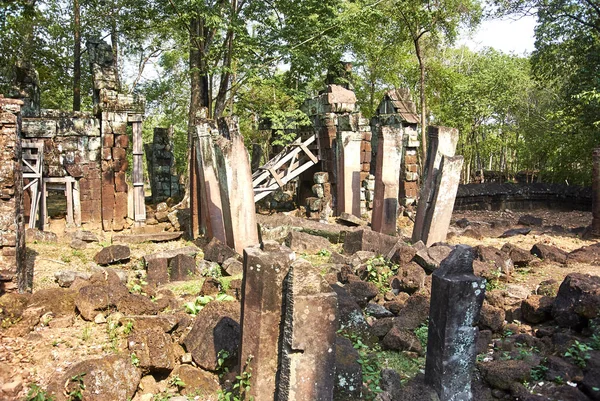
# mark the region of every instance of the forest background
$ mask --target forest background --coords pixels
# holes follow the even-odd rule
[[[144,141],[151,142],[153,127],[173,127],[177,172],[184,174],[192,118],[200,107],[208,107],[212,117],[237,114],[247,145],[269,141],[258,128],[261,120],[267,118],[283,133],[286,127],[309,122],[300,109],[303,100],[322,91],[327,73],[342,60],[353,63],[352,81],[363,116],[371,117],[386,90],[396,87],[409,87],[418,106],[422,125],[441,125],[459,128],[460,136],[458,153],[465,156],[463,182],[482,170],[499,171],[509,179],[524,171],[544,181],[583,185],[591,184],[591,150],[600,145],[600,1],[593,0],[438,0],[0,0],[0,92],[10,96],[16,62],[30,61],[40,74],[42,108],[91,111],[91,82],[85,40],[99,37],[112,44],[124,92],[143,94],[147,100],[147,118],[144,124]],[[504,16],[515,17],[536,16],[535,50],[529,55],[506,54],[488,47],[476,52],[455,44],[460,31],[476,29],[483,19]]]

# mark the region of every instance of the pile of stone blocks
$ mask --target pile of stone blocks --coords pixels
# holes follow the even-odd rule
[[[173,133],[172,129],[162,128],[154,128],[153,143],[144,145],[152,194],[153,203],[157,203],[172,197],[179,196],[180,192],[179,178],[175,172],[175,168],[173,150]]]
[[[21,123],[20,108],[23,103],[19,100],[5,99],[0,94],[0,295],[5,292],[19,290],[20,292],[31,291],[33,279],[33,270],[26,271],[25,256],[25,238],[23,212],[23,185],[21,161],[21,142],[20,135]]]
[[[307,217],[313,219],[326,220],[333,215],[332,204],[333,199],[331,190],[332,186],[329,180],[329,173],[325,172],[318,172],[314,174],[314,184],[312,189],[314,196],[306,198],[306,209]]]

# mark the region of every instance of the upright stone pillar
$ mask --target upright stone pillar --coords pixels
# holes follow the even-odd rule
[[[433,387],[442,401],[469,401],[473,399],[471,388],[472,374],[476,357],[476,338],[478,330],[475,326],[478,320],[485,293],[485,280],[474,275],[473,270],[474,253],[471,247],[460,245],[441,263],[440,267],[432,275],[432,284],[425,377],[426,383]]]
[[[8,291],[31,292],[33,283],[33,266],[28,269],[25,260],[25,237],[23,195],[23,185],[21,145],[21,107],[24,103],[20,100],[6,99],[0,94],[0,249],[0,295]]]
[[[399,179],[401,174],[401,170],[403,146],[403,133],[401,127],[383,126],[379,125],[378,128],[377,154],[375,180],[375,195],[372,216],[372,230],[390,235],[395,235],[397,222],[398,213]]]
[[[296,260],[293,251],[273,241],[266,241],[259,247],[249,247],[244,250],[244,281],[242,291],[242,336],[241,365],[251,369],[250,390],[248,395],[262,401],[330,401],[333,396],[335,372],[335,344],[337,324],[337,297],[315,267],[305,260]]]
[[[337,148],[337,213],[340,214],[344,212],[360,217],[360,202],[361,182],[360,175],[362,170],[361,155],[362,133],[353,131],[337,131]]]
[[[279,392],[278,401],[327,401],[332,400],[335,381],[335,345],[337,325],[337,296],[315,267],[308,261],[300,259],[293,263],[284,287],[285,295],[284,300],[285,318],[282,344],[280,381],[278,385]]]
[[[454,156],[458,139],[458,130],[444,127],[428,127],[429,140],[424,182],[422,185],[412,237],[413,243],[422,240],[426,246],[430,246],[434,243],[445,240],[450,221],[460,177],[463,160],[463,156]]]
[[[250,394],[255,400],[268,401],[276,400],[276,379],[279,366],[279,338],[281,334],[282,310],[284,287],[284,281],[295,258],[295,254],[288,248],[280,245],[274,241],[266,241],[260,246],[247,247],[244,251],[244,277],[242,289],[241,328],[242,343],[240,355],[240,366],[244,367],[247,361],[252,369],[250,381]]]
[[[591,228],[591,232],[592,236],[596,237],[600,237],[600,148],[593,149],[593,165],[592,198],[592,216],[593,216]]]
[[[259,244],[254,197],[254,192],[252,184],[252,176],[248,152],[244,145],[242,136],[239,131],[237,117],[225,117],[219,119],[219,131],[221,135],[216,138],[215,145],[216,166],[217,166],[226,238],[229,246],[241,254],[246,247]]]

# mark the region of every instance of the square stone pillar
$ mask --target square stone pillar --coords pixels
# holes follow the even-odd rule
[[[22,100],[6,99],[0,95],[0,295],[8,291],[31,292],[33,283],[33,266],[28,270],[25,261],[25,237],[23,195],[23,183],[21,145],[21,113]]]
[[[428,126],[429,140],[427,158],[425,169],[424,181],[422,185],[412,237],[413,243],[422,240],[426,246],[430,246],[434,243],[445,240],[458,187],[463,160],[462,156],[454,156],[458,139],[458,130],[452,128]]]
[[[592,181],[592,218],[591,232],[592,236],[596,237],[600,237],[600,148],[593,149],[593,174]]]
[[[353,131],[338,131],[336,139],[337,167],[337,213],[338,215],[344,212],[360,217],[360,204],[361,182],[360,176],[362,170],[361,155],[362,133]]]
[[[399,201],[398,202],[399,190],[399,181],[401,173],[403,146],[403,133],[402,128],[389,126],[378,126],[377,154],[375,180],[375,194],[372,215],[372,230],[391,235],[395,235],[397,222]]]
[[[474,276],[473,269],[474,252],[469,246],[459,245],[441,264],[439,268],[432,275],[432,284],[425,377],[425,381],[435,389],[441,401],[469,401],[473,399],[471,388],[472,375],[476,357],[476,341],[478,330],[475,326],[478,320],[485,294],[485,279]]]

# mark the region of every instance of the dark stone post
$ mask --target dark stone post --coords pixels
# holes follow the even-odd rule
[[[432,290],[425,376],[426,383],[432,386],[438,394],[441,401],[469,401],[473,399],[471,389],[472,373],[475,362],[477,328],[473,326],[478,320],[485,293],[485,279],[474,276],[473,269],[474,254],[472,248],[460,244],[441,264],[440,268],[432,274]]]
[[[593,161],[592,196],[592,214],[593,218],[592,221],[591,232],[592,236],[596,237],[600,237],[600,148],[593,149]]]

